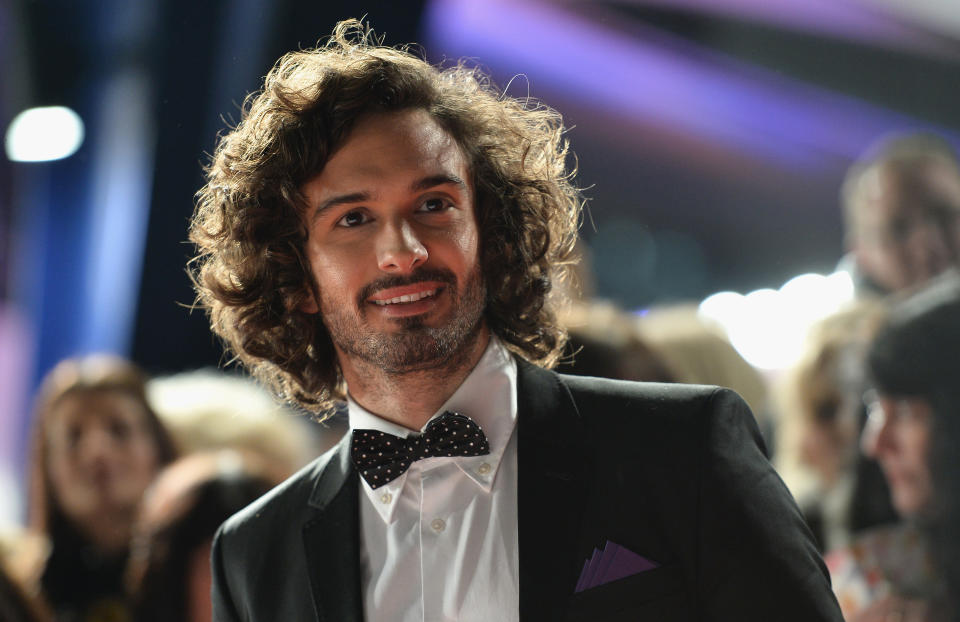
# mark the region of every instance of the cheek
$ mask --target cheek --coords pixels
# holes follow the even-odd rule
[[[799,445],[804,458],[809,461],[814,461],[820,458],[823,448],[823,444],[825,440],[817,428],[808,428],[802,432]]]
[[[158,452],[152,441],[147,437],[143,437],[134,443],[130,443],[127,449],[127,453],[129,462],[138,476],[142,479],[151,480],[159,469],[159,461]]]
[[[318,288],[321,297],[327,297],[333,294],[347,289],[352,281],[356,280],[354,275],[362,264],[357,249],[352,253],[346,253],[339,249],[333,248],[327,248],[322,251],[316,251],[311,254],[310,261],[311,269],[315,283]]]
[[[51,491],[52,496],[56,503],[67,516],[73,518],[81,516],[89,510],[93,501],[93,495],[92,490],[86,479],[81,474],[81,466],[78,461],[72,459],[66,455],[57,455],[49,460],[48,467]]]
[[[110,457],[110,463],[116,478],[115,482],[121,489],[133,494],[137,494],[147,487],[160,469],[159,451],[149,431],[145,428],[137,428],[126,440],[116,443]]]
[[[456,261],[467,273],[473,270],[480,264],[479,249],[479,234],[475,226],[465,226],[446,237],[443,241],[445,252],[449,257],[448,261]]]
[[[78,466],[75,461],[68,456],[61,453],[51,457],[48,461],[48,468],[51,485],[55,494],[58,498],[62,497],[64,492],[71,490],[73,483],[77,480],[74,475]]]
[[[471,265],[478,265],[480,261],[479,237],[477,231],[473,230],[469,237],[464,242],[464,251],[469,258]]]
[[[912,470],[918,474],[918,476],[929,478],[928,458],[930,439],[929,430],[924,426],[918,426],[917,428],[904,435],[904,442],[905,454],[909,461]]]

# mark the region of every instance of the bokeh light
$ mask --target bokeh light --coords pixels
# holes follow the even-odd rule
[[[56,160],[68,157],[77,151],[83,143],[84,135],[84,124],[78,114],[69,108],[61,106],[49,106],[28,109],[21,112],[12,120],[6,132],[5,147],[8,160],[19,162],[36,162]]]
[[[800,356],[809,329],[817,321],[839,310],[853,300],[854,293],[852,279],[847,272],[839,271],[827,276],[810,273],[797,276],[787,281],[779,290],[761,289],[744,295],[734,292],[719,292],[703,300],[699,307],[700,315],[715,322],[724,328],[732,344],[749,363],[763,370],[778,370],[791,366]]]

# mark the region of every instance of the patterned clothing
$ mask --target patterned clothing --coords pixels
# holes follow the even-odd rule
[[[939,586],[925,538],[916,527],[906,524],[883,527],[870,531],[855,540],[852,546],[829,553],[824,559],[832,577],[833,587],[845,619],[851,621],[878,601],[890,597],[911,601],[930,601],[936,596]]]

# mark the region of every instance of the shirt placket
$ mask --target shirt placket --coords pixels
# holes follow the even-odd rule
[[[444,599],[456,592],[448,590],[455,585],[457,572],[454,562],[456,558],[456,534],[452,532],[456,526],[451,523],[453,518],[450,512],[449,497],[453,487],[450,479],[456,469],[456,465],[448,464],[440,468],[431,469],[423,473],[421,481],[421,508],[420,519],[421,559],[424,620],[432,622],[453,619],[444,615]]]

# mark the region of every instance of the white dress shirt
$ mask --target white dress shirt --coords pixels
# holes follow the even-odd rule
[[[488,438],[490,454],[476,457],[434,457],[416,461],[402,476],[375,490],[360,478],[361,574],[365,618],[368,622],[519,621],[517,483],[517,443],[514,431],[517,417],[516,364],[507,349],[493,337],[476,367],[434,417],[451,410],[468,416],[480,426]],[[404,437],[412,433],[408,429],[377,417],[348,398],[350,429],[373,429]]]

